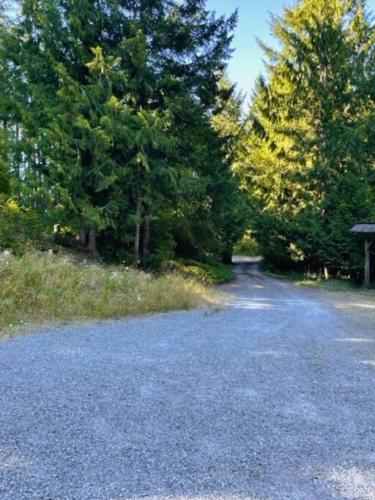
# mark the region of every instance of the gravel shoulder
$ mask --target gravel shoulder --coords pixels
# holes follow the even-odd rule
[[[354,289],[336,290],[326,290],[323,288],[315,290],[311,290],[312,296],[331,305],[342,313],[350,315],[362,320],[375,327],[375,290]]]
[[[375,365],[375,324],[351,312],[337,309],[318,294],[262,275],[257,268],[245,262],[237,266],[237,280],[223,288],[226,304],[221,310],[180,312],[119,321],[53,328],[49,331],[15,338],[0,344],[0,499],[13,499],[236,498],[269,499],[375,499],[375,414],[374,409]]]

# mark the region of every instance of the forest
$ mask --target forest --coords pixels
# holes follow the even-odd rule
[[[41,241],[55,230],[54,239],[65,245],[78,246],[105,260],[145,267],[156,267],[175,256],[201,259],[206,256],[229,260],[233,244],[241,237],[246,217],[246,201],[240,190],[239,177],[231,169],[234,134],[231,127],[227,128],[226,109],[232,98],[232,86],[224,79],[224,70],[231,53],[230,42],[237,15],[225,19],[207,11],[200,0],[181,2],[173,0],[106,1],[25,0],[11,3],[10,10],[3,10],[0,45],[1,83],[0,119],[1,127],[1,188],[2,205],[0,246],[22,250],[26,241]],[[238,101],[231,112],[229,120],[240,120],[240,105]]]
[[[296,269],[311,273],[361,278],[363,241],[349,232],[355,223],[375,221],[375,32],[373,19],[363,0],[301,0],[270,21],[276,44],[272,48],[260,41],[266,63],[264,74],[259,77],[248,108],[226,71],[232,52],[231,44],[238,12],[226,18],[208,10],[204,0],[19,0],[1,3],[0,27],[0,248],[21,255],[29,248],[46,248],[50,243],[85,250],[101,261],[157,270],[173,259],[230,262],[234,248],[244,235],[256,241],[267,264],[276,269]]]

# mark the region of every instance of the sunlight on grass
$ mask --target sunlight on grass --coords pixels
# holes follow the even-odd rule
[[[113,318],[119,318],[124,316],[193,308],[218,303],[218,297],[212,291],[193,280],[184,278],[176,274],[166,274],[159,277],[118,266],[108,266],[90,263],[75,263],[70,257],[45,254],[30,253],[22,257],[7,256],[0,259],[0,337],[10,333],[15,327],[48,322]]]

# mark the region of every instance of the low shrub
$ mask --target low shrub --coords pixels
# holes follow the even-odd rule
[[[209,286],[226,283],[232,281],[234,278],[234,273],[228,265],[215,261],[200,262],[192,260],[173,260],[166,263],[166,268],[170,271],[176,272],[187,278],[193,278],[201,283]]]

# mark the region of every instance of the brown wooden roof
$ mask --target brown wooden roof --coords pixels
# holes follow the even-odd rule
[[[356,233],[367,233],[365,234],[375,233],[375,224],[358,224],[354,226],[350,231]]]

